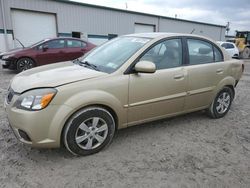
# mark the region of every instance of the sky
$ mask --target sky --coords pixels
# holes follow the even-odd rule
[[[227,25],[228,21],[230,30],[228,34],[230,35],[234,35],[236,30],[242,31],[245,30],[250,30],[250,0],[186,0],[93,0],[71,0],[74,1],[81,2],[91,4],[99,5],[116,8],[123,9],[140,12],[154,14],[171,17],[175,17],[177,14],[177,18],[189,20],[209,23],[223,25]]]

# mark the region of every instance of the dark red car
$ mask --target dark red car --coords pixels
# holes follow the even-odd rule
[[[59,37],[61,38],[45,39],[34,44],[28,47],[11,50],[7,52],[0,54],[0,59],[2,60],[2,64],[3,68],[7,68],[9,69],[16,70],[19,72],[38,66],[59,62],[77,59],[82,56],[87,52],[94,48],[96,46],[93,44],[79,39],[73,38],[63,38]]]

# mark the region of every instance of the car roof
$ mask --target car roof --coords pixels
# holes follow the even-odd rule
[[[220,44],[226,43],[233,44],[235,44],[233,42],[221,41],[215,41]]]
[[[65,39],[78,40],[86,42],[84,39],[77,38],[69,37],[56,37],[52,38],[45,38],[44,40],[48,41],[49,40],[61,39]]]
[[[180,36],[195,37],[203,38],[205,39],[212,40],[212,39],[202,36],[193,34],[179,33],[175,33],[159,32],[153,32],[151,33],[138,33],[126,35],[124,36],[139,37],[150,38],[154,39],[155,38],[170,37],[175,37],[176,35],[176,37]]]

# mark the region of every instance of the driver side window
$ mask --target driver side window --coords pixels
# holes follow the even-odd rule
[[[154,63],[155,63],[156,67],[157,70],[171,68],[178,67],[182,65],[182,48],[181,39],[168,39],[170,40],[166,40],[154,46],[145,53],[140,59],[140,61],[147,60],[145,61],[150,61]]]
[[[56,49],[65,48],[65,41],[64,39],[61,39],[57,40],[52,40],[45,43],[44,43],[37,48],[40,50],[45,46],[47,46],[49,50],[50,49]]]

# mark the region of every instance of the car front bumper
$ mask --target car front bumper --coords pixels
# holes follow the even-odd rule
[[[56,148],[60,147],[61,143],[61,134],[65,123],[69,115],[72,110],[70,107],[63,105],[55,105],[51,104],[43,110],[37,111],[29,111],[18,109],[13,105],[17,99],[19,95],[15,95],[9,104],[5,99],[5,108],[7,113],[8,121],[9,119],[9,124],[15,135],[22,143],[27,144],[33,147],[46,148]]]
[[[0,59],[0,64],[1,64],[3,68],[9,68],[7,69],[15,70],[16,68],[16,64],[15,66],[16,59],[12,58],[10,59]]]

